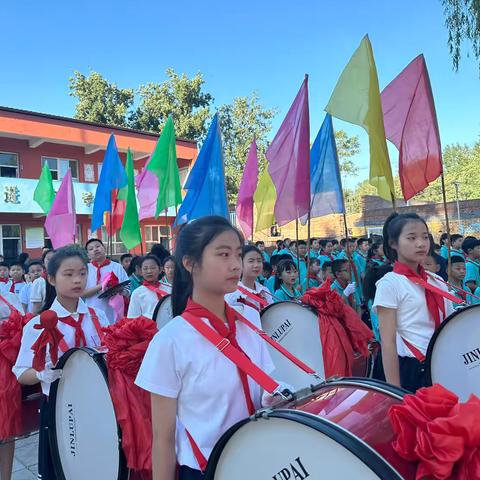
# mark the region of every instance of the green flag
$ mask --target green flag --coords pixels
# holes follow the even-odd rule
[[[53,186],[51,172],[46,162],[42,169],[42,171],[39,180],[35,189],[33,198],[37,202],[44,212],[46,214],[50,213],[49,212],[55,197],[55,192]]]
[[[135,185],[133,159],[130,149],[128,149],[127,158],[125,169],[127,174],[128,182],[126,186],[121,188],[118,193],[117,199],[126,201],[125,212],[119,236],[128,250],[129,250],[134,248],[142,242],[138,213],[135,191]]]
[[[160,213],[170,207],[176,206],[182,203],[181,187],[178,167],[176,153],[176,141],[173,120],[169,117],[164,127],[151,158],[146,167],[146,169],[151,171],[158,179],[159,190],[155,217],[157,219]]]

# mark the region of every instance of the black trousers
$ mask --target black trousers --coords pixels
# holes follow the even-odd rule
[[[205,477],[203,473],[199,470],[196,470],[184,465],[179,467],[179,471],[178,480],[203,480]]]
[[[424,362],[421,362],[415,358],[411,357],[399,357],[400,382],[402,387],[414,393],[419,388],[426,386],[426,381],[425,366]]]
[[[48,420],[49,418],[49,402],[45,399],[41,407],[40,412],[39,448],[38,455],[38,478],[44,480],[56,480],[57,478],[54,471],[49,440]]]

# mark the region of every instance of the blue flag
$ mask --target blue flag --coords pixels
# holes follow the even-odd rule
[[[311,218],[318,217],[334,213],[344,213],[344,204],[341,183],[339,164],[331,115],[327,113],[323,123],[312,146],[310,153],[311,198]],[[302,217],[302,223],[305,223],[307,216]]]
[[[128,181],[126,173],[118,153],[114,135],[111,133],[108,144],[103,163],[100,178],[98,183],[94,200],[91,228],[92,233],[104,224],[104,213],[112,211],[112,191],[126,186]]]
[[[218,120],[218,114],[216,114],[213,119],[206,138],[196,161],[189,175],[184,188],[187,192],[178,212],[174,225],[179,225],[204,216],[213,215],[217,215],[229,218],[226,190],[220,126]]]

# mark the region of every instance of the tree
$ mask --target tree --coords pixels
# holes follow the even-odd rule
[[[140,98],[140,103],[136,110],[129,116],[129,125],[133,128],[160,133],[169,115],[174,118],[176,136],[197,141],[205,136],[208,127],[207,122],[210,116],[210,106],[213,101],[212,95],[203,91],[204,80],[202,74],[198,73],[190,80],[185,74],[179,75],[171,68],[166,70],[167,80],[161,83],[150,83],[141,86],[138,90]]]
[[[250,96],[236,97],[231,104],[222,105],[219,109],[219,115],[222,129],[227,189],[230,203],[235,203],[250,145],[254,137],[257,144],[260,168],[262,172],[266,162],[265,153],[267,146],[267,136],[271,129],[271,121],[276,113],[276,109],[267,109],[261,104],[257,93],[253,92]]]
[[[121,89],[116,84],[108,82],[102,75],[96,72],[90,72],[88,77],[75,70],[73,76],[69,78],[69,95],[78,99],[75,114],[75,118],[109,125],[127,127],[126,114],[133,103],[134,97],[134,91],[131,89]]]
[[[480,1],[476,0],[442,0],[445,16],[445,24],[449,32],[448,43],[453,62],[454,69],[458,70],[461,57],[462,46],[465,41],[470,42],[476,59],[480,61]]]
[[[358,136],[348,136],[344,130],[335,131],[335,139],[340,165],[340,170],[343,176],[352,176],[358,174],[359,169],[352,160],[352,157],[356,155],[360,152],[360,145]]]

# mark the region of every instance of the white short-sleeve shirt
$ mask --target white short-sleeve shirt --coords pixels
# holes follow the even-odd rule
[[[42,329],[38,330],[33,327],[40,323],[40,316],[36,316],[29,321],[24,327],[22,337],[20,350],[12,371],[18,379],[26,370],[32,368],[33,362],[34,354],[31,348],[42,332]],[[80,314],[84,314],[82,325],[82,329],[84,333],[87,346],[95,347],[100,345],[101,341],[90,315],[86,303],[79,299],[76,313],[69,312],[55,299],[50,309],[55,311],[59,318],[71,316],[77,322]],[[71,348],[75,345],[75,329],[59,320],[57,327],[62,334],[67,345]],[[100,324],[103,328],[109,325],[106,317],[101,310],[95,309]],[[42,383],[42,390],[47,396],[49,391],[49,384]],[[50,361],[50,355],[48,351],[46,357],[46,362]],[[64,353],[59,349],[58,355],[60,356]]]
[[[32,286],[30,292],[30,303],[39,303],[43,305],[45,301],[46,295],[46,281],[44,277],[39,277],[32,282]]]
[[[207,460],[216,442],[227,429],[240,420],[248,416],[243,390],[237,368],[231,361],[181,317],[177,316],[154,336],[149,346],[136,379],[136,384],[147,391],[160,395],[177,399],[177,416],[179,421],[189,432]],[[274,369],[265,341],[243,324],[237,321],[237,342],[254,363],[267,373],[271,373]],[[198,464],[192,452],[191,446],[183,428],[177,428],[177,459],[179,464],[198,469]],[[233,307],[260,328],[259,314],[252,307]],[[248,378],[251,396],[257,409],[261,406],[261,389],[252,379]],[[201,319],[209,325],[208,319]]]
[[[403,338],[416,347],[425,355],[430,340],[435,330],[435,325],[427,307],[424,288],[415,284],[403,275],[393,272],[389,272],[376,283],[376,293],[373,305],[373,309],[376,314],[378,306],[396,310],[397,324],[397,354],[404,357],[414,357],[413,353],[408,349],[402,339]],[[428,274],[428,282],[437,287],[448,292],[448,288],[439,281],[437,276],[433,274]],[[450,300],[444,299],[446,317],[453,313],[453,308]]]
[[[127,317],[130,318],[135,318],[140,316],[144,316],[149,318],[153,318],[153,313],[159,301],[157,294],[143,285],[139,287],[131,294]],[[167,286],[160,283],[159,289],[167,294],[171,293],[170,289]]]
[[[115,320],[114,312],[108,303],[108,299],[99,299],[97,294],[93,296],[85,299],[87,305],[96,309],[101,309],[105,314],[110,324],[114,324]],[[100,284],[110,272],[114,272],[120,283],[129,279],[123,267],[118,262],[111,261],[109,264],[101,268],[101,277]],[[94,287],[98,284],[97,279],[97,268],[89,263],[88,266],[88,275],[86,289],[90,289]]]
[[[256,281],[254,291],[246,286],[240,281],[238,285],[242,287],[246,290],[254,294],[259,295],[269,304],[273,303],[273,298],[268,288],[262,285]],[[238,300],[239,298],[246,299],[247,301],[255,304],[260,311],[261,307],[259,303],[247,296],[245,293],[237,289],[236,291],[225,295],[225,300],[229,305],[234,306],[239,304]]]
[[[10,280],[6,283],[2,285],[2,293],[7,292],[15,294],[19,300],[21,299],[21,295],[23,290],[27,285],[27,283],[25,282],[16,283],[14,286],[14,291],[10,292],[11,287],[13,282],[14,281]]]
[[[23,315],[25,313],[22,305],[20,301],[17,296],[12,293],[8,292],[2,292],[0,295],[0,321],[6,319],[10,316],[11,311],[9,306],[3,301],[2,302],[2,297],[14,307]]]

